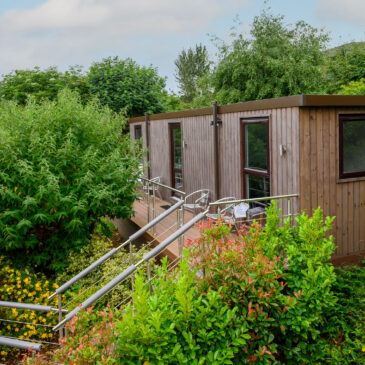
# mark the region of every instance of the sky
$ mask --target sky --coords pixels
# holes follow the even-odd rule
[[[174,62],[180,51],[201,42],[206,45],[213,58],[217,50],[211,40],[213,34],[228,41],[230,30],[237,17],[241,23],[240,28],[244,33],[248,31],[254,16],[258,15],[265,7],[270,6],[273,13],[284,15],[287,23],[292,24],[302,19],[313,26],[326,29],[330,33],[331,39],[329,47],[352,41],[365,41],[365,0],[269,0],[265,6],[264,0],[0,0],[0,74],[4,75],[16,69],[56,66],[62,71],[73,65],[82,65],[86,69],[93,63],[110,56],[117,56],[123,59],[129,57],[141,65],[157,67],[159,75],[167,78],[167,88],[177,93],[178,89],[174,75],[175,71]]]

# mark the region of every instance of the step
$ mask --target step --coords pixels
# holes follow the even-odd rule
[[[37,351],[40,351],[42,347],[42,343],[35,343],[27,341],[20,340],[6,337],[0,336],[0,345],[8,346],[23,349],[33,349]]]

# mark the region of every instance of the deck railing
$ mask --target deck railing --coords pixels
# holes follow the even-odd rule
[[[170,245],[178,239],[179,245],[179,255],[174,261],[170,262],[169,268],[175,266],[178,262],[181,256],[183,244],[183,235],[198,222],[207,217],[208,213],[215,209],[217,218],[224,217],[225,208],[229,206],[235,206],[245,202],[250,204],[271,201],[278,201],[287,200],[286,214],[282,215],[291,218],[297,214],[293,209],[292,199],[298,199],[298,194],[281,195],[249,199],[218,201],[210,203],[206,209],[195,216],[185,224],[183,209],[186,193],[167,186],[157,181],[152,181],[145,178],[141,178],[144,183],[144,191],[148,204],[146,209],[150,209],[150,200],[152,192],[152,218],[146,225],[130,236],[127,240],[117,247],[111,250],[92,264],[58,288],[48,299],[58,297],[58,303],[57,308],[45,306],[38,306],[30,304],[8,303],[4,303],[0,302],[0,306],[9,306],[13,305],[22,306],[27,306],[27,309],[52,311],[58,314],[59,320],[57,325],[53,327],[53,330],[58,330],[62,337],[65,333],[65,326],[81,309],[89,307],[107,295],[119,285],[127,280],[130,280],[129,288],[131,288],[133,294],[134,282],[134,276],[137,270],[145,269],[147,277],[147,282],[152,292],[152,283],[155,277],[151,275],[151,261],[165,250]],[[129,266],[122,272],[118,274],[119,266],[91,284],[75,297],[63,306],[62,301],[62,295],[73,285],[92,272],[98,267],[116,254],[121,248],[129,248]],[[153,241],[157,241],[157,237],[146,246],[151,246],[150,251],[143,255],[142,259],[136,260],[134,254],[132,243],[175,211],[177,214],[176,231],[171,234],[154,248],[152,246]],[[173,191],[181,197],[175,204],[158,216],[156,218],[156,185]],[[95,288],[100,281],[113,273],[117,275],[90,295],[88,293],[90,289]],[[132,294],[122,299],[123,300],[115,305],[116,309],[131,300]],[[4,339],[4,343],[10,343],[18,340],[4,337],[0,338],[0,342]],[[76,302],[83,294],[88,298],[76,304]],[[249,222],[249,219],[244,219],[245,223]],[[19,346],[23,345],[18,341]],[[67,313],[65,317],[62,316]]]

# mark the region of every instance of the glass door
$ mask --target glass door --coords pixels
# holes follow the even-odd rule
[[[176,189],[183,190],[183,179],[182,156],[182,139],[181,128],[180,123],[169,123],[170,143],[170,153],[171,175],[171,186]]]

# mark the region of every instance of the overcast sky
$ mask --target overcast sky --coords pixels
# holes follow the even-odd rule
[[[201,42],[207,45],[213,56],[215,49],[210,40],[209,34],[214,34],[222,38],[226,38],[236,16],[241,20],[243,29],[247,30],[254,16],[259,14],[264,7],[264,0],[18,0],[0,0],[0,74],[5,74],[17,68],[31,68],[37,65],[41,67],[57,66],[62,71],[70,65],[82,65],[87,68],[93,62],[109,56],[130,57],[142,65],[153,65],[157,67],[161,76],[167,76],[167,88],[177,91],[174,75],[174,60],[182,49]],[[299,20],[304,20],[314,26],[323,27],[331,33],[331,47],[345,42],[365,40],[365,0],[272,0],[268,2],[274,13],[285,15],[287,22],[294,23]]]

